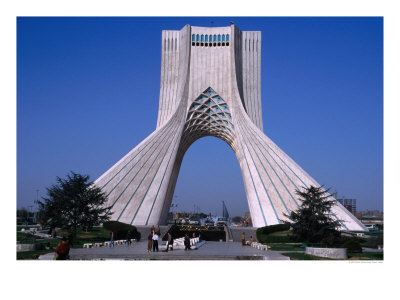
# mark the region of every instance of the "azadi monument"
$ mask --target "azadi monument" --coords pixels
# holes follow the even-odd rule
[[[263,133],[260,74],[261,66],[261,31],[242,31],[234,25],[226,27],[198,27],[187,25],[178,31],[168,30],[162,31],[162,60],[159,104],[157,129],[94,182],[108,195],[108,205],[113,213],[112,219],[135,225],[165,224],[169,210],[181,164],[185,153],[192,143],[201,137],[212,136],[222,139],[232,148],[239,162],[243,179],[253,226],[258,227],[281,223],[292,210],[298,209],[301,204],[296,197],[295,190],[312,185],[320,185]],[[340,221],[344,230],[366,230],[362,224],[338,202],[331,212],[334,217]],[[199,185],[199,190],[205,187]]]

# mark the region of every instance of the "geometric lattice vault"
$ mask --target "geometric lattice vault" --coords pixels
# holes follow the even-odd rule
[[[162,224],[166,221],[179,171],[185,152],[198,139],[205,136],[214,136],[226,142],[234,151],[240,166],[253,225],[257,227],[281,223],[291,211],[300,206],[294,190],[313,185],[320,185],[263,133],[261,106],[261,33],[257,31],[241,31],[235,26],[209,28],[186,25],[183,29],[176,31],[162,31],[162,57],[159,107],[156,130],[95,181],[97,185],[109,196],[107,206],[111,206],[112,219],[135,225]],[[342,229],[357,230],[367,230],[362,224],[338,202],[332,209],[331,214],[342,223]]]

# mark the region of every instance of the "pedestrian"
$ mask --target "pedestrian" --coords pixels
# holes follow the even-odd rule
[[[158,224],[157,229],[155,232],[159,237],[161,236],[161,232],[160,227]]]
[[[54,228],[52,228],[51,234],[52,238],[56,238],[57,234],[56,233],[56,229]]]
[[[170,232],[168,232],[167,248],[166,251],[167,253],[169,249],[169,246],[171,246],[171,252],[173,249],[173,241],[172,236]]]
[[[185,247],[185,251],[188,250],[190,250],[190,239],[188,235],[189,234],[185,234],[184,243]]]
[[[242,246],[245,246],[246,245],[245,240],[245,234],[246,233],[242,232],[241,237]]]
[[[110,247],[114,247],[115,246],[114,243],[114,232],[111,232],[110,235]]]
[[[153,236],[155,232],[155,228],[154,224],[151,228],[151,233]]]
[[[153,236],[151,232],[148,236],[148,246],[147,248],[148,252],[151,252],[152,248],[152,238]]]
[[[155,233],[152,238],[153,246],[153,252],[157,251],[157,252],[159,251],[158,247],[158,243],[159,235],[158,237],[157,233]]]
[[[194,239],[196,236],[195,232],[194,231],[192,236],[193,236]]]
[[[131,241],[132,235],[130,230],[128,230],[126,237],[128,247],[129,246],[131,245]]]
[[[66,260],[69,254],[69,251],[70,249],[67,242],[67,238],[63,236],[62,241],[57,247],[55,250],[55,259],[58,260]]]

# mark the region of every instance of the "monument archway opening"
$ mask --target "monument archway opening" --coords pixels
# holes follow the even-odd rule
[[[210,213],[214,216],[222,216],[222,201],[224,201],[231,217],[238,216],[242,216],[249,210],[239,164],[235,155],[228,144],[219,138],[211,136],[207,136],[197,140],[189,147],[184,156],[172,200],[173,205],[170,209],[170,213],[183,212],[199,212],[209,215]]]

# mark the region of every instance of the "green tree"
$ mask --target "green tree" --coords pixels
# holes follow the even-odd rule
[[[331,208],[336,202],[336,200],[331,200],[328,191],[321,187],[310,186],[309,188],[303,188],[302,191],[296,189],[296,193],[299,197],[300,202],[302,203],[300,208],[296,211],[292,211],[288,217],[292,222],[285,221],[290,224],[293,234],[298,240],[303,241],[316,243],[320,242],[329,237],[337,237],[341,234],[338,230],[340,226],[340,222],[336,220],[332,217]]]
[[[57,227],[68,230],[75,238],[78,228],[88,230],[109,220],[111,215],[109,211],[109,207],[103,207],[107,200],[105,193],[91,182],[89,182],[89,176],[71,172],[66,179],[56,178],[57,183],[47,189],[47,197],[43,197],[43,201],[38,202],[41,216],[47,225],[51,227]]]
[[[28,221],[29,217],[29,212],[25,207],[21,207],[23,208],[17,210],[17,217],[21,220],[25,222],[26,221]]]

